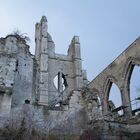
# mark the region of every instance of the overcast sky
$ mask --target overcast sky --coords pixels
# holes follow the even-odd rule
[[[140,35],[140,0],[0,0],[0,36],[3,37],[12,32],[19,29],[23,33],[27,33],[31,40],[30,47],[31,52],[34,54],[35,45],[34,42],[34,33],[35,29],[34,27],[36,22],[40,21],[42,15],[46,15],[48,20],[49,32],[51,34],[56,46],[56,52],[66,54],[69,45],[71,40],[74,35],[78,35],[80,37],[81,45],[81,50],[83,62],[83,69],[87,70],[88,79],[91,80],[94,78],[109,64]]]

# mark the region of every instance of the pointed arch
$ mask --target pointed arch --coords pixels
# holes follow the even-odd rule
[[[140,74],[140,67],[139,67],[136,65],[135,65],[131,75],[130,82],[130,98],[132,110],[132,114],[135,115],[137,115],[138,111],[140,111],[140,98],[139,100],[140,96],[140,80],[138,79],[140,79],[138,75]]]
[[[124,66],[124,70],[123,71],[122,76],[124,79],[125,80],[130,80],[131,75],[134,67],[135,65],[140,66],[140,58],[129,57],[126,62]]]
[[[86,100],[87,103],[92,101],[93,103],[93,101],[96,102],[97,106],[100,110],[101,112],[102,110],[102,105],[100,96],[99,91],[99,90],[95,88],[89,89],[91,88],[84,88],[83,92],[83,96]]]
[[[104,100],[107,101],[109,97],[109,92],[111,88],[113,82],[114,83],[118,86],[117,83],[117,79],[113,76],[107,76],[106,80],[105,81],[104,88],[103,86],[104,96]]]
[[[133,91],[129,91],[132,90],[129,88],[133,88],[131,86],[131,81],[134,70],[136,66],[140,66],[140,59],[139,58],[129,57],[124,67],[123,78],[124,78],[124,82],[126,90],[126,91],[125,95],[126,93],[129,97],[128,101],[126,102],[129,104],[130,108],[130,113],[131,111],[134,116],[133,109],[134,111],[133,105],[133,101],[136,99],[132,98],[132,94],[135,94],[131,92]]]
[[[97,89],[93,88],[92,91],[96,96],[97,98],[97,103],[99,107],[100,110],[102,110],[102,106],[101,99],[99,92]]]
[[[86,94],[90,95],[91,96],[100,96],[99,91],[97,89],[93,88],[94,89],[84,88],[83,93],[84,96],[86,96]],[[99,97],[99,98],[100,98],[101,97]]]
[[[123,105],[122,104],[121,92],[118,85],[117,84],[117,79],[116,78],[112,76],[108,76],[104,85],[104,100],[103,107],[103,111],[105,114],[109,112],[109,104],[110,106],[109,102],[110,103],[109,99],[111,88],[112,90],[112,85],[116,85],[114,86],[118,88],[115,88],[118,90],[116,91],[120,93],[119,95],[117,92],[117,96],[121,97],[120,98],[121,104],[119,105]]]

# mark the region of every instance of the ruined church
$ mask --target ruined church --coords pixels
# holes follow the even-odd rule
[[[17,122],[25,117],[26,128],[30,127],[30,131],[33,128],[45,135],[46,139],[51,140],[50,135],[53,135],[53,138],[58,140],[92,140],[100,139],[107,140],[112,139],[116,140],[123,139],[132,140],[132,138],[135,140],[139,139],[140,133],[140,108],[132,109],[132,106],[130,98],[130,80],[134,67],[140,65],[140,38],[137,39],[123,52],[94,79],[90,83],[87,79],[86,72],[82,67],[79,36],[74,36],[71,41],[66,55],[58,54],[55,51],[55,45],[51,36],[48,32],[48,25],[46,17],[44,15],[41,20],[35,26],[35,55],[31,54],[25,37],[18,34],[9,34],[4,38],[0,38],[0,129],[4,128],[7,121],[16,118]],[[121,106],[117,107],[109,99],[110,90],[113,83],[119,88],[121,94],[122,104]],[[137,97],[136,101],[140,102],[140,97]],[[122,114],[118,114],[121,109]],[[29,126],[29,122],[32,122]]]

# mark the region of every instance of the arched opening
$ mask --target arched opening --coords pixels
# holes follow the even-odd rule
[[[98,103],[100,112],[101,111],[103,110],[102,107],[101,101],[99,96],[97,94]]]
[[[123,115],[123,111],[122,104],[121,94],[119,88],[116,86],[117,85],[111,82],[110,84],[110,88],[108,102],[109,100],[108,105],[109,112],[110,111],[116,113],[120,115]]]
[[[68,86],[67,81],[65,75],[61,72],[57,72],[59,73],[55,76],[54,80],[54,84],[56,88],[58,91],[59,92],[63,92],[66,88]]]
[[[119,89],[116,84],[113,83],[114,80],[113,79],[109,79],[106,85],[105,92],[106,92],[105,96],[106,94],[106,103],[103,105],[107,107],[107,110],[107,111],[111,113],[108,114],[107,112],[107,114],[112,116],[113,115],[115,119],[116,116],[116,118],[123,115],[123,112],[124,106],[122,106],[122,102],[121,93]],[[107,106],[106,105],[107,103]]]
[[[64,99],[63,100],[64,96],[64,92],[68,86],[68,84],[66,78],[66,74],[65,76],[62,72],[58,72],[58,73],[54,78],[54,83],[56,90],[57,88],[58,94],[58,99],[59,97],[58,101],[57,101],[55,106],[57,106],[55,107],[61,106],[62,103]]]
[[[132,110],[132,115],[136,115],[140,114],[140,80],[139,76],[140,74],[140,67],[136,65],[132,65],[131,67],[130,76],[128,80],[128,82],[130,89],[130,98]]]

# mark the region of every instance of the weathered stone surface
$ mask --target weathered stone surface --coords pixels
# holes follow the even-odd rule
[[[88,88],[94,92],[95,90],[98,91],[102,104],[103,108],[103,113],[106,114],[108,113],[108,102],[109,90],[113,82],[114,83],[118,86],[118,87],[120,90],[122,98],[122,104],[123,106],[127,106],[127,108],[124,108],[124,115],[127,117],[131,117],[132,115],[132,111],[130,101],[130,96],[129,98],[130,92],[130,77],[133,69],[135,65],[140,65],[140,38],[139,38],[133,42],[123,53],[119,55],[117,59],[116,59],[106,68],[94,79],[88,84]]]
[[[40,22],[36,24],[35,37],[35,55],[31,55],[29,48],[24,37],[17,34],[8,35],[6,38],[0,38],[0,139],[9,139],[8,135],[14,139],[31,139],[64,140],[62,139],[71,140],[82,140],[101,139],[105,140],[114,139],[138,139],[140,134],[140,119],[138,115],[133,117],[130,103],[129,90],[130,76],[134,65],[140,65],[140,40],[139,38],[133,43],[116,59],[106,68],[92,81],[88,83],[86,75],[86,71],[82,69],[80,46],[79,36],[74,36],[69,46],[67,55],[64,55],[55,53],[55,45],[48,31],[47,19],[44,15]],[[108,101],[109,91],[112,83],[115,83],[120,89],[124,106],[127,102],[127,108],[124,108],[124,116],[121,117],[119,114],[110,112],[109,107],[110,105],[115,110],[115,106]],[[115,119],[116,115],[118,119]]]

